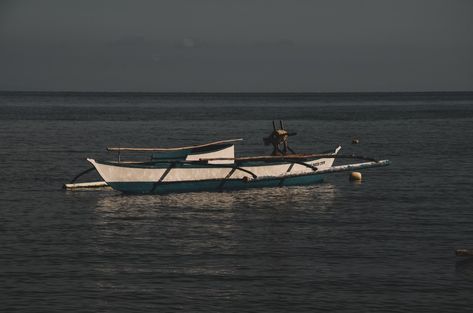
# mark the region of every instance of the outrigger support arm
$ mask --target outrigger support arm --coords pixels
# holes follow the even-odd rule
[[[235,168],[237,170],[239,170],[245,172],[249,174],[254,178],[252,179],[256,179],[257,177],[257,175],[253,173],[253,172],[246,169],[242,168],[238,166],[234,167],[231,168]]]
[[[249,174],[255,179],[257,178],[257,175],[251,171],[243,168],[235,164],[230,166],[226,164],[215,164],[203,163],[207,166],[217,167],[222,168],[222,167],[235,169]],[[196,164],[202,163],[204,162],[194,161],[190,161],[185,163]]]
[[[231,166],[229,166],[225,164],[208,164],[206,161],[205,163],[201,161],[176,161],[171,163],[170,165],[161,176],[158,181],[156,181],[153,185],[151,192],[155,192],[156,190],[163,181],[165,177],[169,174],[172,169],[176,167],[176,164],[204,164],[207,166],[216,167],[220,167],[230,168],[231,170],[227,175],[218,188],[221,189],[227,180],[230,179],[231,175],[237,170],[239,170],[249,174],[255,179],[257,178],[257,175],[253,173],[253,172],[235,165]]]
[[[96,167],[92,167],[88,169],[83,171],[74,177],[70,182],[70,184],[76,183],[74,182],[80,177],[96,169],[94,168]]]
[[[172,160],[158,160],[160,161],[146,162],[143,163],[164,163],[183,164],[204,165],[209,167],[228,168],[234,168],[241,171],[250,174],[255,180],[258,176],[251,171],[241,167],[236,164],[214,164],[210,163],[209,164],[207,160],[188,160],[190,161],[181,160],[175,161],[177,160],[170,161]]]
[[[293,164],[296,164],[304,166],[309,168],[313,170],[313,171],[317,171],[318,169],[318,168],[312,165],[305,163],[301,161],[292,161]]]
[[[161,176],[158,181],[153,184],[153,188],[152,188],[151,192],[155,192],[156,188],[161,184],[164,179],[170,172],[175,166],[176,165],[175,163],[171,163],[170,165]]]
[[[242,168],[238,166],[229,166],[225,164],[210,164],[206,163],[205,165],[207,166],[220,167],[230,168],[231,170],[230,171],[221,183],[219,187],[219,189],[223,188],[224,185],[230,178],[236,170],[239,170],[249,174],[255,179],[257,178],[257,175],[250,171],[246,169]],[[175,161],[170,164],[170,165],[161,176],[158,181],[154,183],[151,192],[154,193],[159,186],[163,181],[165,177],[169,174],[172,169],[175,168],[176,164],[184,164],[188,163],[195,164],[203,163],[205,162],[193,161]]]

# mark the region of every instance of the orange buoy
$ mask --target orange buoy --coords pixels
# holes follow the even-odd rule
[[[362,174],[359,172],[351,172],[349,177],[350,181],[361,181],[362,179]]]

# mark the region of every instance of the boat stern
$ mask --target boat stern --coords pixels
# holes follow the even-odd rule
[[[319,166],[315,165],[322,170],[324,170],[333,166],[334,161],[335,163],[335,158],[320,158],[317,163],[318,163]],[[334,155],[334,156],[338,154],[342,147],[339,145],[334,151],[334,152],[328,154]]]

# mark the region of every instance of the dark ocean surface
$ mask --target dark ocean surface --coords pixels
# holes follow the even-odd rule
[[[473,259],[455,257],[455,248],[473,248],[473,94],[259,94],[255,95],[101,94],[26,94],[0,93],[0,312],[248,312],[467,312],[473,308]],[[268,154],[271,149],[262,145],[262,138],[271,132],[271,119],[284,119],[289,130],[299,134],[291,139],[292,148],[299,152],[318,152],[332,149],[341,144],[343,153],[354,153],[392,160],[392,166],[362,171],[365,179],[360,183],[349,183],[347,172],[329,176],[324,183],[312,186],[259,189],[235,192],[129,196],[111,190],[66,192],[61,186],[87,167],[86,156],[100,159],[115,158],[104,150],[108,146],[179,146],[223,139],[244,137],[245,141],[237,146],[237,155]],[[353,137],[361,138],[359,146],[350,144]]]

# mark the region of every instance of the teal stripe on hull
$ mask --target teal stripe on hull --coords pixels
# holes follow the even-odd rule
[[[235,190],[252,188],[275,187],[284,186],[307,185],[319,183],[323,181],[323,175],[303,175],[284,178],[281,184],[281,179],[259,179],[247,182],[240,180],[228,180],[222,185],[223,180],[188,181],[182,182],[165,182],[161,183],[145,182],[107,182],[114,189],[125,193],[140,194],[160,194],[185,192],[214,191]]]

